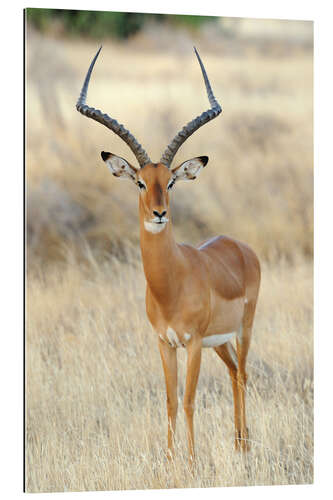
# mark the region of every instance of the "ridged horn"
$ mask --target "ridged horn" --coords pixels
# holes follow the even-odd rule
[[[131,133],[121,124],[119,124],[116,120],[94,108],[86,105],[86,100],[89,83],[92,71],[99,54],[102,48],[102,45],[97,52],[91,63],[85,78],[81,92],[76,105],[76,109],[82,114],[104,125],[120,137],[130,148],[136,157],[141,168],[145,165],[152,162],[146,152]]]
[[[207,94],[211,107],[211,109],[209,109],[185,125],[168,146],[161,157],[160,162],[164,164],[169,168],[175,155],[182,144],[197,130],[206,123],[215,118],[222,112],[222,108],[215,98],[211,88],[211,86],[202,61],[195,47],[194,50],[200,65],[206,88]]]

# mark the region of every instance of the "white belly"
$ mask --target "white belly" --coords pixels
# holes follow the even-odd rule
[[[190,340],[191,336],[190,334],[186,333],[179,338],[176,332],[170,327],[168,327],[165,336],[161,334],[159,335],[162,340],[170,345],[175,348],[182,347],[186,347],[187,342]],[[202,342],[202,348],[210,347],[214,348],[224,344],[234,338],[236,334],[234,331],[230,333],[216,334],[203,337]]]
[[[218,334],[217,334],[204,337],[202,340],[202,347],[217,347],[227,342],[233,338],[235,337],[235,332],[230,333]]]

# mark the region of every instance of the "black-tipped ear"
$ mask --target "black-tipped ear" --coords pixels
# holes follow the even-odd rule
[[[204,168],[207,165],[209,158],[208,156],[201,156],[199,157],[198,157],[201,161],[203,165]]]
[[[201,170],[205,167],[208,162],[208,156],[200,156],[186,161],[177,167],[171,170],[173,173],[176,179],[181,180],[193,180],[197,177]]]
[[[109,158],[111,154],[110,152],[106,152],[102,151],[101,154],[101,158],[102,156],[103,161],[105,161]]]
[[[137,169],[128,163],[125,159],[118,156],[112,153],[102,151],[101,156],[106,165],[111,171],[114,176],[122,178],[129,178],[136,183],[136,177]]]

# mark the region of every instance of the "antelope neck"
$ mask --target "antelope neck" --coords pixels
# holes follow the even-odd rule
[[[175,290],[181,274],[181,268],[182,264],[181,253],[177,244],[174,238],[170,218],[165,227],[160,233],[153,234],[145,229],[144,224],[144,217],[140,209],[140,242],[143,266],[146,279],[150,289],[156,299],[168,299],[172,304],[172,300],[175,295]]]

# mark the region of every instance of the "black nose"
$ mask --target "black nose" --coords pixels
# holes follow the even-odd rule
[[[162,213],[157,212],[159,211],[153,210],[153,214],[158,217],[161,218],[165,216],[167,212],[165,209]]]

